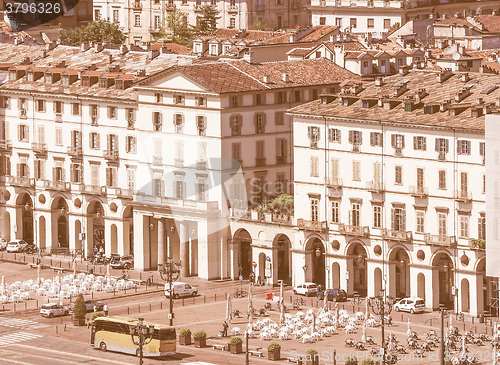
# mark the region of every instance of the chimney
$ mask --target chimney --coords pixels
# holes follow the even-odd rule
[[[93,48],[94,48],[96,52],[101,52],[103,49],[103,44],[100,42],[96,42],[93,44]]]
[[[482,97],[478,97],[476,100],[476,104],[481,105],[479,104],[483,104],[484,99]]]
[[[449,107],[451,103],[451,102],[448,98],[448,100],[443,101],[445,102],[440,103],[440,112],[444,112],[444,111],[448,110]]]
[[[110,54],[108,56],[108,62],[111,64],[113,61],[113,56],[114,55]]]
[[[282,78],[283,82],[289,82],[289,74],[285,72],[285,73],[282,74]]]
[[[379,107],[383,107],[384,103],[383,102],[383,98],[380,97],[378,100],[377,104]]]
[[[439,72],[438,76],[437,74],[437,81],[440,83],[442,83],[451,77],[453,74],[452,70],[450,68],[446,68],[443,71]]]
[[[45,48],[42,52],[42,58],[46,58],[48,56],[48,52]]]
[[[87,51],[90,47],[89,43],[82,43],[80,47],[81,52],[83,52]]]
[[[375,86],[379,86],[377,87],[383,86],[384,83],[383,78],[384,77],[377,77],[375,80]]]
[[[289,42],[292,43],[294,42],[294,35],[292,34],[290,34],[289,38]]]
[[[463,73],[461,76],[461,80],[464,82],[468,82],[470,79],[470,77],[468,73]]]
[[[136,73],[136,76],[141,77],[145,77],[146,75],[146,70],[144,69],[140,69],[142,70],[138,70]]]
[[[49,51],[57,47],[57,44],[55,42],[51,42],[51,43],[46,44],[46,50]]]
[[[148,53],[148,57],[149,59],[153,59],[159,56],[160,52],[159,50],[149,50]]]
[[[270,83],[270,79],[268,75],[264,75],[263,78],[263,82],[267,84]]]
[[[123,55],[129,52],[129,48],[125,45],[123,45],[120,47],[120,51],[122,55]]]
[[[66,66],[65,60],[61,60],[57,65],[56,67],[59,68],[65,68]]]
[[[461,55],[465,55],[465,46],[459,46],[458,49],[458,53]]]
[[[402,66],[400,67],[399,68],[399,74],[404,76],[405,75],[409,73],[408,66]]]
[[[496,99],[495,105],[496,107],[500,107],[500,97]]]

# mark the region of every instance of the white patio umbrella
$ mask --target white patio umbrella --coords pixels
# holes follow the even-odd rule
[[[368,320],[369,318],[369,303],[367,298],[365,301],[365,320]]]
[[[339,324],[339,306],[337,302],[335,303],[336,317],[336,326],[340,325]]]
[[[106,278],[107,284],[110,285],[111,283],[111,279],[110,275],[111,276],[110,272],[111,266],[110,268],[110,263],[107,264]]]
[[[62,305],[63,305],[63,301],[61,289],[62,282],[61,275],[61,270],[59,270],[58,272],[59,292],[59,304]]]
[[[408,319],[408,323],[407,324],[408,328],[407,331],[407,335],[410,336],[412,334],[411,325],[410,319]]]
[[[72,264],[73,268],[73,279],[77,278],[76,277],[77,266],[76,261],[76,256],[73,260]]]
[[[284,311],[284,290],[283,281],[280,281],[280,296],[279,300],[280,310],[280,325],[284,325],[283,324],[285,320]]]
[[[389,336],[388,351],[391,352],[394,350],[394,345],[392,341],[393,339],[392,332]]]
[[[461,347],[462,352],[466,352],[466,339],[465,335],[463,336],[462,337],[462,349]]]
[[[229,293],[227,293],[227,297],[226,314],[226,321],[227,319],[230,323],[232,319],[232,313],[231,298]]]
[[[367,327],[366,320],[363,324],[362,330],[362,334],[361,341],[364,342],[366,341]]]
[[[41,279],[41,266],[40,262],[37,266],[37,285],[40,285]]]
[[[249,286],[248,295],[248,315],[249,323],[251,324],[253,321],[253,307],[252,298],[252,285],[250,282]]]

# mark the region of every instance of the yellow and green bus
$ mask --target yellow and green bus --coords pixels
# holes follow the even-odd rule
[[[103,351],[113,351],[136,355],[139,355],[139,347],[133,343],[131,335],[131,329],[135,327],[138,323],[137,319],[115,316],[109,316],[107,317],[99,317],[94,320],[92,326],[90,343],[92,347],[101,349]],[[143,355],[148,357],[174,355],[176,352],[176,335],[175,328],[167,325],[144,322],[143,324],[154,328],[151,342],[143,347]]]

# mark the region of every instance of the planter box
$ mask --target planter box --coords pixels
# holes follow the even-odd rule
[[[191,345],[191,335],[188,335],[184,336],[179,336],[179,344],[182,345]]]
[[[230,352],[234,354],[237,354],[242,353],[242,343],[235,345],[230,345]]]
[[[206,337],[203,337],[199,339],[194,339],[194,343],[195,347],[200,348],[206,347]]]
[[[280,360],[280,351],[277,351],[273,352],[268,352],[268,359],[274,361]]]
[[[73,325],[78,326],[85,326],[86,322],[85,324],[85,317],[73,317]]]

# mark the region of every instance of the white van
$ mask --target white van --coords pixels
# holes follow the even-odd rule
[[[184,282],[174,282],[173,284],[172,282],[173,292],[173,298],[178,298],[182,296],[196,296],[197,294],[197,289]],[[170,287],[169,283],[166,283],[164,293],[166,297],[170,297]]]

